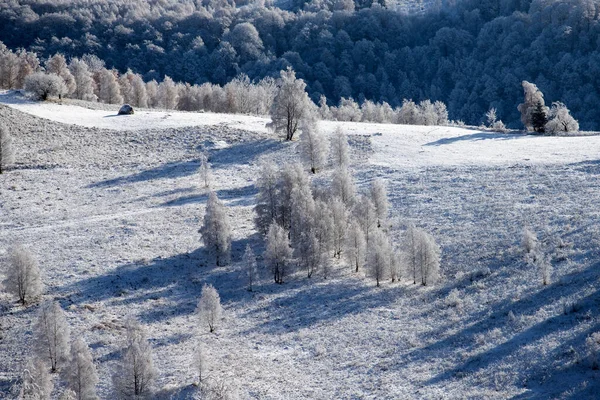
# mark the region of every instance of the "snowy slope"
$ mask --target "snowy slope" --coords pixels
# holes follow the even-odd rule
[[[593,398],[600,388],[598,373],[588,367],[584,342],[589,333],[600,330],[598,307],[600,300],[598,209],[600,198],[599,137],[558,138],[494,134],[469,129],[341,123],[350,137],[354,175],[363,189],[376,176],[388,181],[394,237],[398,238],[408,220],[431,231],[443,248],[443,281],[435,287],[413,286],[408,279],[376,289],[373,281],[339,263],[332,279],[308,278],[300,271],[283,286],[274,285],[266,271],[256,293],[246,292],[240,279],[240,257],[247,243],[260,255],[264,244],[253,228],[254,183],[259,161],[283,163],[298,159],[297,143],[286,143],[264,129],[267,119],[243,116],[145,111],[140,116],[104,118],[112,113],[69,105],[31,103],[3,94],[0,116],[13,130],[19,151],[16,169],[0,176],[0,259],[15,241],[29,245],[40,260],[47,285],[45,298],[59,300],[66,311],[74,335],[82,335],[90,345],[101,376],[99,390],[102,399],[112,399],[110,376],[123,337],[122,318],[133,313],[148,327],[160,376],[157,384],[166,398],[190,398],[194,392],[190,355],[199,327],[193,313],[204,282],[215,284],[224,303],[224,322],[216,334],[201,331],[200,338],[209,355],[209,376],[224,381],[244,399],[547,398]],[[209,151],[214,173],[213,188],[228,206],[234,224],[233,265],[216,269],[205,257],[198,232],[207,196],[197,172],[199,153]],[[11,390],[31,346],[31,323],[36,307],[20,308],[10,297],[0,293],[0,397],[13,398]],[[547,242],[554,269],[552,285],[542,287],[537,272],[526,265],[518,242],[524,226],[528,226]],[[327,135],[339,124],[323,121],[321,128]]]

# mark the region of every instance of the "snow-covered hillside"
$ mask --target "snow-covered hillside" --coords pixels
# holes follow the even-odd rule
[[[29,103],[11,94],[0,95],[0,117],[13,131],[18,152],[16,168],[0,176],[0,259],[14,242],[28,245],[40,261],[46,286],[45,299],[58,299],[65,310],[74,336],[82,336],[90,346],[100,375],[99,393],[104,400],[112,398],[111,374],[123,339],[122,318],[133,313],[148,327],[163,396],[184,399],[194,396],[191,349],[200,330],[194,312],[203,283],[212,283],[220,293],[224,307],[222,328],[214,334],[199,334],[209,358],[208,376],[226,382],[242,399],[548,398],[594,398],[600,389],[598,373],[587,365],[585,339],[600,328],[598,309],[600,294],[598,206],[600,199],[600,137],[548,137],[498,134],[458,128],[322,122],[322,131],[329,135],[339,124],[350,135],[352,171],[362,189],[376,176],[386,180],[392,206],[393,236],[399,241],[407,221],[431,231],[442,248],[442,281],[434,287],[413,286],[407,279],[376,288],[374,282],[338,263],[331,279],[297,273],[285,285],[275,285],[266,270],[256,292],[245,291],[239,264],[247,243],[260,255],[265,247],[254,228],[253,211],[258,164],[263,161],[282,165],[298,159],[297,142],[287,143],[265,129],[266,119],[248,116],[141,111],[133,116],[115,116],[116,112],[90,109],[71,104]],[[197,171],[202,150],[208,150],[213,167],[213,188],[228,207],[233,223],[233,264],[219,269],[206,260],[198,232],[207,197]],[[0,397],[10,398],[31,345],[32,323],[37,307],[21,308],[9,295],[0,294]],[[538,273],[525,263],[519,242],[526,225],[545,241],[554,269],[551,285],[543,286]],[[331,171],[325,171],[315,179],[328,180]]]

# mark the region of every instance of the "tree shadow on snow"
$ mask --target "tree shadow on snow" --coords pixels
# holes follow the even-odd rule
[[[378,289],[370,279],[368,282],[350,277],[324,281],[318,276],[308,279],[304,276],[300,282],[273,286],[273,291],[294,292],[289,295],[274,298],[262,307],[247,312],[247,316],[254,317],[268,309],[268,316],[263,323],[252,328],[252,332],[259,331],[268,334],[277,335],[282,333],[293,332],[321,324],[330,324],[342,318],[352,315],[359,314],[367,310],[389,305],[404,295],[404,289],[395,285],[389,287],[386,283]],[[294,288],[290,288],[293,284]]]
[[[200,158],[191,160],[170,162],[145,170],[129,175],[105,180],[88,185],[87,188],[104,188],[154,180],[165,179],[173,179],[190,176],[198,173],[200,165]],[[283,146],[282,142],[271,139],[266,140],[252,141],[239,143],[223,149],[215,149],[210,152],[209,156],[209,160],[212,165],[216,169],[229,166],[233,164],[251,164],[257,161],[258,157],[266,152],[276,151],[279,147]]]
[[[226,167],[232,164],[242,165],[255,163],[257,161],[258,157],[268,152],[275,152],[285,145],[282,141],[271,139],[263,139],[261,140],[251,141],[239,143],[225,148],[212,150],[209,154],[209,162],[212,164],[213,168],[219,168]]]
[[[600,384],[589,367],[575,362],[568,365],[556,365],[555,360],[564,359],[565,354],[575,351],[584,351],[586,338],[593,332],[600,328],[600,323],[595,323],[593,327],[573,337],[568,332],[581,321],[595,321],[600,315],[597,305],[600,301],[600,290],[596,290],[584,297],[576,295],[586,287],[595,289],[600,286],[600,277],[597,272],[600,267],[598,261],[584,270],[565,275],[557,282],[541,288],[532,290],[515,301],[506,300],[497,304],[490,304],[485,307],[487,311],[463,321],[462,326],[468,326],[438,341],[434,338],[442,336],[448,327],[444,326],[427,334],[427,338],[432,338],[432,343],[413,351],[402,361],[397,363],[397,368],[403,368],[413,363],[447,356],[449,348],[455,356],[465,352],[475,353],[459,361],[454,367],[446,369],[425,383],[429,385],[438,385],[446,381],[451,381],[476,374],[490,367],[492,371],[505,363],[513,364],[516,357],[523,357],[521,350],[532,356],[523,361],[526,365],[519,371],[510,371],[517,375],[517,382],[509,382],[513,384],[523,383],[529,389],[527,393],[516,398],[542,398],[555,397],[557,393],[550,394],[547,390],[559,388],[565,391],[560,398],[577,398],[583,393],[599,393]],[[543,311],[542,308],[550,304],[563,305],[564,298],[577,297],[577,311],[565,313],[560,312],[550,315],[542,321],[523,329],[508,316],[511,311],[517,317],[527,317]],[[556,335],[565,339],[549,352],[535,354],[536,344],[552,335]],[[495,343],[489,348],[476,353],[477,348],[486,346]],[[491,334],[495,330],[499,330],[501,337],[495,337]],[[563,386],[567,375],[569,383],[567,387]]]
[[[174,179],[182,177],[189,176],[196,174],[200,165],[199,159],[182,162],[171,162],[146,170],[126,176],[105,180],[88,185],[87,188],[102,188],[113,187],[122,185],[161,179]]]
[[[492,133],[486,132],[478,132],[476,133],[448,138],[443,138],[436,141],[425,144],[425,146],[438,146],[451,144],[464,141],[470,141],[493,140],[500,140],[521,139],[525,137],[529,137],[531,135],[515,134]]]
[[[243,187],[228,189],[222,189],[215,191],[219,199],[225,201],[228,206],[249,206],[254,204],[254,196],[257,192],[255,185],[248,185]],[[184,196],[164,202],[158,207],[165,207],[182,206],[190,204],[206,203],[208,197],[208,193],[202,193],[200,194],[195,194]]]
[[[72,304],[107,302],[117,306],[124,306],[133,310],[143,305],[136,314],[143,323],[152,323],[162,321],[175,317],[194,313],[204,284],[211,283],[219,292],[223,304],[240,301],[249,296],[239,272],[234,266],[216,267],[213,258],[206,254],[205,249],[201,247],[193,252],[175,255],[167,258],[158,257],[148,262],[135,262],[121,265],[103,275],[87,278],[61,288],[61,292],[73,293],[69,299]],[[240,262],[247,243],[257,248],[262,246],[256,236],[249,237],[232,242],[232,263]]]

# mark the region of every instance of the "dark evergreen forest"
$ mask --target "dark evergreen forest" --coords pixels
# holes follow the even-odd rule
[[[47,57],[59,52],[71,57],[94,54],[122,72],[130,68],[148,80],[170,75],[175,81],[225,83],[240,73],[246,73],[252,80],[277,75],[289,65],[306,81],[308,93],[316,103],[323,93],[333,106],[343,97],[352,97],[360,102],[367,99],[399,106],[403,99],[442,101],[447,104],[451,119],[479,125],[490,106],[497,108],[499,117],[513,127],[521,127],[517,106],[523,99],[521,80],[534,82],[543,92],[547,103],[563,101],[584,129],[600,130],[600,0],[456,0],[423,14],[408,16],[389,9],[380,3],[320,0],[288,3],[290,10],[284,10],[263,1],[236,4],[226,0],[5,0],[0,3],[0,40],[13,49],[21,47]]]

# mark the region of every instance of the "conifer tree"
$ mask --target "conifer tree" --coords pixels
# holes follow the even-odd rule
[[[211,284],[204,284],[201,295],[196,311],[200,319],[201,323],[207,325],[211,333],[215,331],[219,324],[221,319],[222,309],[220,301],[220,297],[216,289]]]
[[[218,198],[215,192],[210,192],[206,207],[206,211],[200,232],[207,251],[215,257],[216,265],[220,266],[228,264],[230,260],[231,250],[231,227],[226,208]]]

